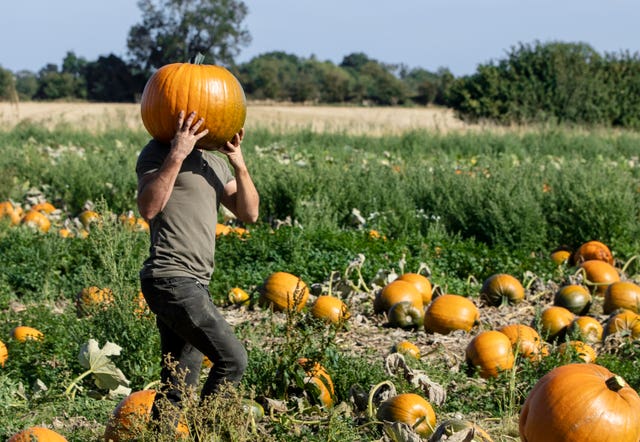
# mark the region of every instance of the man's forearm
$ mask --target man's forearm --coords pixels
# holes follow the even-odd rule
[[[247,169],[245,168],[237,170],[235,176],[237,185],[236,202],[236,209],[238,218],[242,221],[248,223],[254,223],[258,220],[259,214],[259,195],[251,177]]]
[[[167,157],[161,167],[157,171],[142,179],[138,191],[137,203],[140,214],[144,219],[148,221],[153,218],[164,209],[168,200],[171,195],[176,179],[181,167],[182,162],[176,159]]]

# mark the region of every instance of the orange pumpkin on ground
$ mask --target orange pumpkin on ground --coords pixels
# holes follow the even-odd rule
[[[572,255],[572,262],[574,265],[578,265],[585,261],[594,260],[599,260],[607,263],[613,266],[614,262],[612,254],[608,246],[601,242],[593,240],[582,244]]]
[[[75,302],[76,304],[77,315],[81,317],[89,314],[99,308],[103,309],[114,302],[114,296],[112,290],[109,288],[100,288],[96,286],[91,286],[84,288],[77,293]]]
[[[306,304],[309,294],[309,289],[305,282],[296,276],[286,272],[275,272],[266,278],[263,284],[259,289],[260,293],[260,304],[271,306],[277,311],[301,311]]]
[[[98,223],[102,220],[100,216],[97,212],[90,210],[83,210],[78,217],[78,218],[85,229],[89,229],[93,223]]]
[[[554,306],[549,306],[542,311],[540,319],[540,333],[543,338],[549,342],[560,339],[565,335],[568,328],[575,318],[575,315],[564,307]]]
[[[44,340],[44,334],[40,331],[32,327],[26,326],[17,326],[12,330],[12,335],[17,341],[21,342],[25,342],[29,340]]]
[[[314,393],[314,398],[323,408],[329,408],[333,406],[335,393],[334,385],[330,375],[323,366],[316,361],[306,358],[299,358],[298,362],[303,369],[306,376],[304,380],[305,384],[313,385],[316,390]]]
[[[9,201],[0,202],[0,219],[8,218],[13,226],[20,224],[22,216],[22,209],[15,206]]]
[[[104,438],[105,442],[123,442],[133,440],[144,431],[151,416],[151,411],[156,392],[155,390],[140,390],[132,393],[119,402],[109,419],[105,428]],[[187,427],[183,422],[179,422],[176,431],[176,436],[181,437],[185,437],[190,433]]]
[[[350,313],[345,303],[340,299],[334,296],[328,295],[321,295],[316,300],[311,310],[311,314],[316,318],[335,324],[342,323],[350,318]]]
[[[416,288],[421,295],[424,306],[428,305],[432,299],[432,285],[429,279],[425,276],[421,274],[417,273],[412,273],[410,272],[401,274],[397,279],[402,281],[406,281],[412,283]]]
[[[424,438],[429,437],[434,431],[436,423],[436,415],[430,403],[420,395],[412,393],[403,393],[391,397],[381,402],[376,412],[377,419],[383,422],[400,422],[408,425],[413,428],[416,433]]]
[[[620,276],[618,270],[612,265],[600,260],[589,260],[581,263],[580,267],[584,272],[586,280],[585,284],[595,290],[595,293],[601,296],[604,294],[609,285],[620,280]]]
[[[619,309],[626,309],[640,314],[640,286],[630,281],[617,281],[608,286],[604,294],[603,312],[606,314],[610,314]]]
[[[51,226],[51,222],[47,216],[41,212],[33,210],[29,210],[23,217],[21,221],[22,224],[38,230],[44,233],[48,232]]]
[[[54,212],[56,209],[54,205],[48,202],[42,202],[36,204],[31,207],[31,210],[33,210],[41,212],[46,214],[50,214]]]
[[[592,300],[591,294],[587,288],[578,284],[568,284],[559,288],[554,297],[554,305],[566,308],[568,310],[577,315],[585,315],[589,310],[591,306]]]
[[[538,381],[528,395],[522,408],[519,421],[519,432],[522,440],[528,442],[579,442],[591,440],[618,442],[638,442],[640,438],[640,399],[636,391],[621,378],[598,364],[575,363],[560,366],[551,370]]]
[[[235,305],[249,305],[251,296],[246,291],[239,287],[234,287],[229,290],[227,297],[230,302]]]
[[[498,331],[506,335],[511,342],[513,351],[531,360],[537,360],[544,355],[546,348],[543,344],[543,341],[537,331],[531,327],[523,324],[510,324],[500,328]]]
[[[55,431],[42,427],[31,427],[16,434],[9,438],[7,442],[67,442],[67,439]]]
[[[569,260],[571,256],[571,252],[568,248],[561,247],[557,249],[553,251],[552,251],[550,256],[552,261],[557,265],[561,265],[569,261]]]
[[[414,285],[410,282],[397,279],[387,284],[379,291],[378,291],[374,300],[374,311],[378,313],[387,312],[395,303],[406,301],[412,303],[416,308],[423,309],[423,305],[422,296]]]
[[[619,312],[611,314],[604,325],[604,338],[614,334],[620,334],[629,335],[634,339],[640,338],[640,315],[628,310],[623,310]]]
[[[198,142],[198,146],[210,150],[215,150],[221,147],[243,128],[246,116],[246,99],[241,85],[235,76],[224,67],[212,65],[184,63],[173,63],[161,67],[147,81],[141,99],[141,114],[143,123],[148,132],[160,142],[169,143],[175,134],[179,111],[185,111],[185,118],[192,111],[197,112],[197,118],[203,118],[204,122],[200,129],[208,129],[208,133]]]
[[[424,325],[426,333],[431,333],[448,334],[455,330],[462,330],[469,332],[479,321],[479,311],[473,301],[468,298],[459,295],[451,294],[445,294],[437,297],[430,303],[425,312],[424,321]]]
[[[0,342],[0,367],[4,367],[6,361],[8,357],[8,350],[5,343],[1,341]]]
[[[503,333],[493,330],[490,330],[481,332],[473,338],[466,348],[465,357],[471,367],[477,368],[481,377],[485,378],[496,377],[502,371],[511,369],[514,364],[514,356],[510,339]]]
[[[518,279],[508,274],[494,274],[485,280],[480,291],[481,297],[488,305],[497,306],[508,304],[515,304],[524,300],[525,296],[524,288]]]
[[[576,340],[561,343],[558,348],[558,352],[562,355],[566,356],[570,356],[575,353],[576,356],[586,363],[591,363],[596,362],[597,354],[594,348],[588,344],[584,342]]]
[[[421,355],[420,351],[417,345],[407,340],[402,341],[397,343],[393,346],[392,351],[393,352],[399,353],[405,356],[412,357],[416,359],[420,359]]]
[[[590,343],[598,342],[602,340],[604,330],[602,325],[596,318],[589,316],[580,316],[575,318],[571,325],[569,327],[569,335],[574,338]]]

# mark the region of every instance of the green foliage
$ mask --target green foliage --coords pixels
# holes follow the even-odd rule
[[[233,0],[202,0],[187,3],[176,0],[143,0],[138,2],[142,15],[142,22],[135,25],[130,29],[127,40],[127,45],[135,64],[144,71],[148,72],[170,63],[187,62],[200,53],[206,55],[208,64],[230,65],[242,46],[247,45],[250,40],[249,32],[241,25],[249,11],[244,2]]]
[[[448,104],[464,118],[471,121],[490,120],[506,124],[547,123],[561,123],[639,128],[640,121],[635,116],[640,103],[636,95],[629,93],[629,89],[637,88],[640,65],[639,55],[626,53],[600,55],[588,44],[555,42],[545,43],[535,42],[535,44],[521,44],[512,48],[505,59],[479,66],[475,74],[456,79],[450,89]]]

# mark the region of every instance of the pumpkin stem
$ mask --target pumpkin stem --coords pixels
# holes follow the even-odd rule
[[[617,375],[614,375],[606,380],[605,383],[608,388],[613,391],[616,392],[620,390],[626,386],[626,384],[624,380],[621,376]]]
[[[199,65],[203,64],[205,56],[202,53],[198,52],[194,58],[194,62],[193,64]]]

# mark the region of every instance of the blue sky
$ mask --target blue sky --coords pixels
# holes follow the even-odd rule
[[[503,58],[512,47],[522,43],[557,41],[589,43],[597,52],[640,51],[640,0],[408,0],[245,0],[250,12],[245,23],[253,39],[251,45],[243,49],[237,60],[243,62],[265,52],[278,50],[304,57],[314,55],[319,59],[339,63],[345,55],[358,51],[384,63],[402,63],[411,68],[419,67],[434,71],[441,67],[448,67],[456,76],[474,73],[478,65]],[[3,2],[0,18],[0,67],[14,71],[25,69],[37,71],[48,63],[60,65],[68,50],[91,61],[111,53],[126,58],[126,40],[129,29],[142,18],[136,0],[23,0]]]

